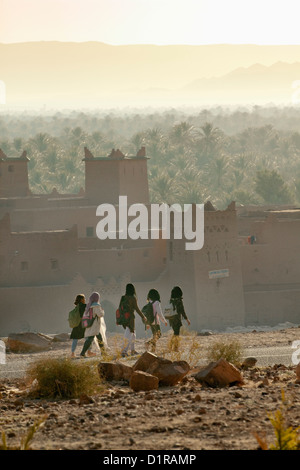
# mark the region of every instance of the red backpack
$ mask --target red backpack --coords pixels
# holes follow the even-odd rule
[[[116,311],[116,324],[119,325],[123,326],[125,329],[127,325],[128,327],[130,316],[129,302],[128,299],[124,296],[122,296],[120,302],[119,307]]]

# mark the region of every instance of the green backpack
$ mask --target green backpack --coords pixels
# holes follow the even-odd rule
[[[80,324],[81,320],[79,309],[79,305],[77,305],[74,309],[69,312],[68,320],[69,324],[70,327],[73,328],[77,327]]]
[[[142,311],[144,314],[147,320],[147,324],[152,325],[154,321],[154,313],[153,306],[152,302],[148,302],[142,309]]]

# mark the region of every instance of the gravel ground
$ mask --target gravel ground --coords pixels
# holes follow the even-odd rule
[[[161,387],[156,391],[134,393],[125,382],[105,383],[105,391],[85,399],[59,400],[31,399],[28,395],[28,385],[24,379],[28,365],[41,357],[69,357],[71,343],[52,343],[52,349],[41,353],[27,354],[7,353],[5,365],[0,365],[0,433],[5,431],[8,447],[18,446],[32,425],[42,418],[44,422],[35,434],[31,446],[33,450],[68,450],[137,451],[141,450],[154,451],[254,450],[259,448],[257,436],[266,441],[268,446],[275,441],[274,431],[267,413],[275,413],[283,404],[282,400],[283,392],[286,400],[285,416],[289,425],[296,429],[300,422],[300,385],[296,383],[295,365],[277,364],[263,367],[257,366],[243,372],[245,385],[222,388],[208,388],[200,384],[190,375],[175,387]],[[178,358],[186,360],[194,367],[205,364],[206,351],[216,340],[238,341],[250,354],[252,349],[263,347],[289,346],[300,337],[300,329],[295,327],[281,330],[223,333],[204,336],[182,336]],[[109,345],[114,354],[120,346],[121,336],[116,335],[109,338]],[[160,340],[157,355],[165,354],[169,337],[164,335]],[[143,340],[137,340],[137,349],[141,354],[145,349]],[[126,358],[124,362],[133,364],[136,359]],[[83,362],[95,359],[75,359]]]

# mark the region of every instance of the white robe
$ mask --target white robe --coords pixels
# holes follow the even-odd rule
[[[95,319],[91,327],[86,328],[85,331],[85,337],[96,336],[100,333],[102,337],[103,343],[107,348],[106,329],[106,325],[104,319],[104,315],[105,313],[103,309],[100,305],[95,305],[91,307],[93,310],[93,316]]]

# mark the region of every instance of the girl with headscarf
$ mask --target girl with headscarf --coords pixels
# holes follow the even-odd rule
[[[86,340],[81,351],[80,356],[84,356],[90,347],[95,337],[97,338],[102,353],[104,353],[106,346],[107,348],[106,331],[106,325],[104,319],[104,315],[105,313],[100,303],[100,294],[97,292],[93,292],[90,297],[86,306],[85,311],[82,317],[82,322],[84,327],[86,321],[92,318],[92,324],[87,326],[85,330],[85,336]]]

